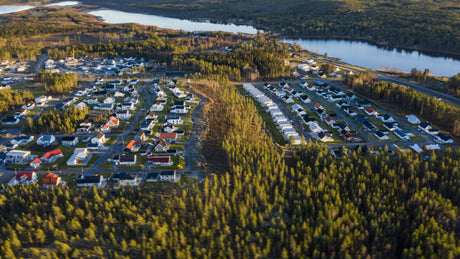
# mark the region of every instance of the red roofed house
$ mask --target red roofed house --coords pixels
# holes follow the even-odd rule
[[[320,103],[316,103],[314,107],[315,107],[316,110],[321,109],[323,109],[323,107]]]
[[[155,166],[169,166],[173,165],[173,163],[169,156],[157,156],[151,155],[149,156],[148,157],[148,162]]]
[[[104,133],[109,133],[111,129],[110,125],[107,123],[105,124],[100,127],[100,131]]]
[[[138,152],[141,147],[142,142],[140,141],[131,140],[124,146],[123,151],[126,152]]]
[[[165,132],[161,132],[159,137],[161,138],[159,139],[164,139],[167,143],[171,143],[175,142],[177,138],[177,134],[175,132],[169,133]]]
[[[40,157],[39,159],[38,157],[34,159],[30,164],[31,167],[36,168],[40,167],[41,166],[41,162]]]
[[[43,163],[52,163],[56,161],[59,158],[63,157],[63,154],[61,150],[59,149],[55,149],[57,150],[50,151],[44,154],[41,159]]]
[[[43,178],[42,182],[42,186],[48,188],[55,186],[54,187],[61,185],[62,185],[61,180],[61,178],[53,173],[49,173]]]
[[[378,114],[378,112],[371,108],[368,108],[364,109],[364,112],[368,115],[370,116],[373,115],[377,116]]]
[[[38,180],[37,176],[35,172],[18,172],[15,177],[12,178],[8,183],[8,185],[12,185],[14,186],[18,184],[20,185],[35,184]]]
[[[119,119],[115,117],[111,116],[113,117],[110,117],[107,123],[110,126],[108,127],[114,128],[118,128],[119,124]]]
[[[331,126],[335,123],[335,121],[331,116],[327,116],[324,120],[326,123],[327,124]]]

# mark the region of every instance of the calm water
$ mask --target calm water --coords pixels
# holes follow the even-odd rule
[[[295,43],[299,43],[302,47],[314,52],[321,54],[327,53],[331,57],[336,57],[348,63],[361,66],[375,69],[390,68],[397,68],[403,71],[408,72],[415,67],[420,70],[427,68],[431,70],[433,75],[450,76],[460,73],[460,60],[447,57],[435,57],[424,54],[417,51],[393,50],[386,49],[371,45],[365,42],[342,40],[294,39],[286,39],[285,42]],[[200,22],[160,16],[126,12],[106,9],[97,9],[86,13],[99,17],[102,21],[113,24],[130,23],[135,23],[177,30],[194,31],[222,31],[234,33],[239,33],[256,34],[258,30],[251,26],[243,26],[231,24],[217,24],[206,22]],[[0,6],[0,14],[15,12],[34,8],[34,6]],[[77,1],[65,1],[54,3],[48,5],[57,6],[72,6],[80,3]]]
[[[162,28],[177,30],[194,31],[222,31],[236,33],[256,34],[258,30],[251,26],[228,24],[218,24],[206,22],[198,22],[187,20],[151,15],[134,13],[105,9],[96,10],[87,12],[89,14],[97,16],[103,21],[111,24],[132,23],[137,23],[139,24],[156,26]]]
[[[5,14],[17,12],[27,10],[35,7],[36,6],[24,5],[22,6],[0,6],[0,15],[3,14]]]
[[[327,53],[329,57],[336,57],[347,63],[375,69],[380,69],[384,67],[397,68],[409,73],[411,69],[415,67],[420,70],[427,68],[431,70],[433,75],[450,76],[460,73],[460,60],[447,57],[436,57],[423,54],[417,51],[390,50],[371,45],[365,42],[342,40],[329,40],[307,39],[288,39],[284,42],[297,43],[307,50],[321,54]]]
[[[63,2],[58,2],[45,5],[46,6],[65,7],[68,7],[80,4],[80,2],[76,1],[61,1]]]

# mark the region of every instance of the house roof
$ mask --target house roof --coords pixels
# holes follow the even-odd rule
[[[64,136],[63,138],[62,136],[62,141],[73,141],[77,138],[79,137],[73,136]]]
[[[94,137],[97,139],[101,139],[105,137],[105,134],[100,132],[101,133],[99,133]]]
[[[49,159],[57,155],[63,154],[61,153],[63,152],[59,149],[55,149],[57,150],[53,150],[46,153],[42,156],[42,158]]]
[[[160,138],[163,139],[175,139],[177,138],[177,134],[175,132],[169,133],[165,132],[161,132],[160,134]]]
[[[136,141],[134,140],[132,140],[128,142],[125,146],[125,148],[132,149],[133,149]]]
[[[324,119],[328,122],[333,121],[335,120],[331,117],[329,116]]]
[[[372,113],[377,112],[373,109],[371,108],[367,108],[364,110],[368,113]]]
[[[119,122],[118,118],[114,117],[110,117],[109,122],[110,122],[115,125],[118,124],[119,124]]]
[[[21,177],[25,177],[28,180],[32,180],[32,178],[35,173],[36,172],[17,172],[16,174],[16,178],[17,180],[21,180]]]
[[[121,162],[131,162],[135,161],[135,154],[122,154],[124,155],[120,155],[119,160]]]
[[[320,108],[323,106],[319,103],[316,103],[315,106],[315,108]]]
[[[36,158],[31,162],[34,163],[40,163],[41,161],[41,159],[37,157],[38,158]]]
[[[153,162],[162,163],[169,163],[170,161],[170,157],[168,156],[151,156],[147,158],[149,159],[148,160]]]
[[[42,183],[42,184],[55,185],[58,183],[59,177],[53,173],[49,173],[43,178]]]

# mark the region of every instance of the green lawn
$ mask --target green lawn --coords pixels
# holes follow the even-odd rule
[[[116,141],[117,137],[115,136],[111,137],[110,138],[110,139],[103,144],[106,146],[110,146]]]

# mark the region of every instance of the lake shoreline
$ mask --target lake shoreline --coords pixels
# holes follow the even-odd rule
[[[320,39],[341,40],[345,40],[365,42],[383,49],[392,49],[403,50],[408,52],[415,51],[434,57],[441,57],[452,58],[460,60],[460,52],[445,51],[409,46],[392,46],[366,37],[338,36],[301,36],[285,35],[275,31],[263,25],[254,23],[249,21],[233,20],[225,22],[209,18],[183,15],[179,12],[169,12],[157,9],[145,9],[134,6],[125,5],[114,3],[99,2],[92,0],[82,0],[81,3],[99,7],[102,8],[107,8],[127,12],[133,12],[150,15],[154,15],[167,17],[194,21],[203,19],[208,20],[213,23],[224,24],[247,25],[263,31],[269,36],[273,37],[279,40],[288,39]]]

